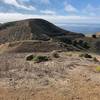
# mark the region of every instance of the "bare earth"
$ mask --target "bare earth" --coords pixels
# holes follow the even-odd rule
[[[93,59],[88,59],[80,57],[79,58],[79,53],[75,52],[76,53],[68,52],[64,52],[60,53],[60,58],[55,58],[51,57],[51,60],[46,62],[36,63],[35,63],[32,61],[29,62],[25,60],[25,56],[29,54],[6,54],[0,55],[0,100],[100,100],[100,73],[96,71],[96,66],[100,66],[100,62],[94,62]],[[47,55],[51,56],[50,53],[39,53],[42,55]],[[100,56],[96,56],[97,57],[100,61]]]

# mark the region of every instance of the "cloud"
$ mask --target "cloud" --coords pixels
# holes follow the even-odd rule
[[[59,24],[68,23],[100,23],[100,17],[96,17],[94,16],[95,17],[90,16],[92,17],[82,16],[68,16],[54,15],[50,16],[52,15],[40,15],[42,16],[38,15],[25,14],[17,13],[0,13],[0,22],[8,22],[13,21],[26,19],[33,18],[42,18],[49,21],[53,23]]]
[[[40,13],[47,15],[56,15],[56,12],[55,11],[47,10],[41,10]]]
[[[26,6],[19,4],[17,0],[3,0],[1,1],[7,4],[12,5],[16,7],[21,8],[27,10],[36,10],[36,8],[30,5],[28,6]]]
[[[84,8],[82,12],[85,14],[93,16],[100,15],[99,11],[100,13],[100,7],[95,7],[90,4],[88,4],[85,8],[85,10]]]
[[[50,0],[41,0],[41,2],[45,4],[49,4],[50,2]]]
[[[70,4],[66,2],[65,5],[65,11],[68,13],[77,13],[78,12],[77,8],[76,8]]]

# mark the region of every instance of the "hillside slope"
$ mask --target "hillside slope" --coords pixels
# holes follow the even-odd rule
[[[11,22],[3,24],[0,27],[0,43],[11,42],[17,41],[28,40],[50,40],[51,38],[55,39],[59,39],[64,38],[64,39],[69,38],[73,38],[84,37],[84,35],[82,34],[80,34],[64,30],[45,20],[41,19],[26,19],[28,20],[23,20],[19,21]]]
[[[25,53],[40,52],[50,52],[55,50],[60,51],[70,51],[68,50],[74,51],[78,51],[80,50],[72,45],[65,44],[56,42],[48,41],[43,41],[39,40],[41,41],[37,40],[28,40],[26,41],[21,41],[13,42],[2,44],[0,46],[0,54],[3,53],[7,52],[12,53]]]

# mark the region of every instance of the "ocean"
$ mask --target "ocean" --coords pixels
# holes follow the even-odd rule
[[[59,24],[57,25],[64,29],[69,31],[81,33],[86,34],[94,34],[98,32],[100,32],[100,24],[96,24],[90,23],[92,24],[80,23],[69,23],[65,24]]]

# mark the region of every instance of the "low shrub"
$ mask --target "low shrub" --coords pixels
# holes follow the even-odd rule
[[[27,61],[30,61],[36,56],[32,55],[28,55],[26,58]]]
[[[93,33],[92,38],[97,38],[95,34],[94,35]]]
[[[90,47],[88,43],[86,41],[85,43],[84,41],[83,46],[85,49],[89,49]]]
[[[89,49],[90,48],[89,43],[82,40],[76,41],[78,40],[74,40],[73,43],[74,46],[79,47],[80,46],[86,49]]]
[[[78,56],[82,57],[87,58],[92,58],[92,56],[86,53],[87,54],[81,54]]]
[[[80,54],[79,57],[84,57],[84,54]]]
[[[72,44],[75,46],[79,45],[78,44],[78,43],[75,39]]]
[[[34,61],[37,63],[47,61],[49,60],[49,57],[45,56],[36,56],[33,58],[33,62]]]
[[[39,56],[41,55],[36,56],[34,55],[30,55],[26,57],[26,60],[29,61],[34,61],[38,63],[41,62],[50,60],[49,59],[49,57],[45,56]]]

